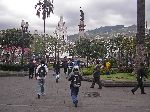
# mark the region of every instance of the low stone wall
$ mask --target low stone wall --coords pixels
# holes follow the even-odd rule
[[[102,80],[102,85],[105,87],[133,87],[138,83],[135,81],[118,81],[106,80]],[[83,80],[85,81],[92,82],[93,80],[93,78],[89,77],[83,76]],[[150,81],[145,81],[144,84],[145,87],[150,87]]]
[[[0,71],[0,77],[7,77],[14,76],[23,77],[28,75],[28,71]]]

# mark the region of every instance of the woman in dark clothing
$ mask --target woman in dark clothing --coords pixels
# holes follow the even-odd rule
[[[35,65],[33,61],[33,59],[31,59],[28,65],[29,71],[29,79],[32,79],[34,75]]]
[[[55,73],[56,69],[55,71],[56,66],[56,62],[54,62],[53,65],[53,75],[54,77]]]
[[[58,60],[55,67],[56,77],[56,83],[58,83],[59,76],[60,72],[60,62]]]
[[[64,69],[64,73],[66,76],[67,79],[67,73],[68,63],[66,59],[64,59],[62,65]]]

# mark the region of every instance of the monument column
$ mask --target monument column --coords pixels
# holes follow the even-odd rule
[[[145,32],[145,0],[137,0],[137,28],[136,43],[136,52],[135,65],[135,69],[136,71],[139,66],[142,61],[144,64],[145,58],[144,54],[145,52],[144,44]]]
[[[78,26],[79,26],[79,39],[84,38],[85,37],[84,32],[85,29],[83,28],[87,25],[84,25],[84,13],[81,9],[80,11],[81,15],[80,14],[81,17],[80,22]],[[80,6],[80,8],[81,8],[81,7]]]

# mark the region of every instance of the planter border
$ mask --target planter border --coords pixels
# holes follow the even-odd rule
[[[106,80],[100,80],[102,81],[102,85],[105,87],[133,87],[138,83],[135,81],[120,81]],[[83,76],[83,81],[93,82],[92,81],[94,80],[92,79],[94,78],[90,77]],[[145,81],[144,84],[145,87],[150,87],[150,81]]]
[[[11,77],[15,76],[19,77],[23,77],[28,75],[28,72],[26,71],[0,71],[0,77],[10,77],[11,75]]]

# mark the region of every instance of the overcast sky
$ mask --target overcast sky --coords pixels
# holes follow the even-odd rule
[[[81,6],[85,14],[85,21],[86,27],[84,29],[89,30],[101,27],[101,26],[116,25],[123,25],[127,26],[131,25],[136,24],[136,20],[137,14],[136,15],[137,9],[137,0],[54,0],[54,14],[50,14],[50,18],[46,19],[46,33],[50,34],[54,31],[57,24],[61,15],[63,16],[65,21],[68,28],[68,35],[76,33],[78,33],[78,27],[80,16],[80,8]],[[43,20],[37,16],[36,15],[36,10],[34,7],[38,0],[0,0],[0,30],[2,29],[15,28],[20,28],[20,26],[22,19],[29,22],[29,30],[34,33],[34,30],[38,30],[39,33],[43,33]],[[145,0],[146,2],[146,20],[148,21],[148,25],[150,28],[150,0]]]

